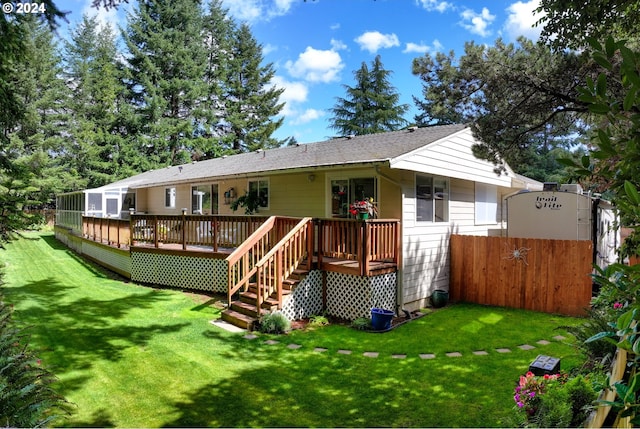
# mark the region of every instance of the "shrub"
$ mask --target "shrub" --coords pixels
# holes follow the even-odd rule
[[[608,311],[604,311],[600,309],[589,309],[587,312],[588,318],[581,324],[574,326],[566,326],[560,327],[574,336],[576,340],[576,347],[581,351],[587,355],[590,360],[595,361],[602,361],[606,358],[612,359],[616,350],[616,344],[605,341],[587,341],[588,339],[601,332],[610,330],[610,323],[613,319]]]
[[[27,346],[24,333],[14,325],[11,319],[12,308],[0,300],[0,426],[5,427],[31,427],[50,426],[53,421],[69,413],[69,403],[50,387],[56,380],[54,375],[42,367],[40,361],[29,350]]]
[[[596,392],[590,382],[581,375],[569,378],[567,374],[560,374],[540,376],[536,376],[529,371],[525,376],[521,376],[518,384],[515,389],[514,399],[518,413],[517,420],[520,426],[535,427],[579,427],[583,425],[589,412],[588,407],[593,404],[597,396]]]
[[[320,326],[326,326],[330,324],[330,323],[327,317],[322,315],[315,315],[310,317],[310,320],[309,325],[313,327]]]
[[[362,317],[356,319],[351,322],[351,326],[355,329],[360,330],[367,330],[371,329],[371,320],[368,318]]]
[[[273,312],[265,315],[260,319],[260,323],[259,330],[264,333],[282,334],[290,330],[291,326],[290,322],[285,315],[280,312]]]

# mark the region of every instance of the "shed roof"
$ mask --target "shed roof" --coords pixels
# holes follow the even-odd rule
[[[184,182],[195,182],[201,180],[291,170],[318,167],[376,163],[390,161],[400,156],[448,137],[466,128],[464,124],[456,124],[421,128],[333,139],[321,142],[309,143],[223,157],[150,171],[107,185],[108,188],[117,187],[142,188]]]

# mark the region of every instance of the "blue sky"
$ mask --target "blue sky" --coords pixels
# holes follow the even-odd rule
[[[283,111],[284,125],[274,134],[278,139],[293,136],[301,143],[324,140],[337,134],[328,126],[331,115],[328,110],[334,106],[337,97],[345,97],[344,85],[354,86],[353,72],[379,55],[385,68],[393,73],[389,79],[400,95],[401,101],[411,107],[405,118],[411,122],[416,111],[412,97],[421,95],[421,81],[411,73],[411,60],[429,53],[455,51],[457,56],[463,53],[464,42],[469,41],[491,45],[499,37],[508,42],[514,41],[521,35],[536,40],[540,30],[532,27],[538,17],[533,14],[539,0],[510,1],[506,0],[269,0],[223,0],[223,5],[237,22],[248,22],[258,42],[262,45],[265,61],[273,63],[276,73],[273,84],[285,89],[282,98],[286,105]],[[70,11],[70,25],[76,25],[84,13],[97,14],[102,23],[125,26],[125,11],[136,5],[134,0],[115,11],[96,10],[90,6],[93,0],[61,0],[56,3],[62,10]],[[59,33],[63,35],[67,32],[63,27]]]

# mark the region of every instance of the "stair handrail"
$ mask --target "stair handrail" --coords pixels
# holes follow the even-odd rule
[[[278,307],[282,307],[282,291],[284,282],[307,256],[307,269],[311,268],[313,249],[313,225],[311,216],[301,219],[279,242],[257,262],[255,266],[257,275],[256,286],[257,292],[256,305],[257,317],[260,318],[262,305],[271,294],[277,292]]]
[[[238,247],[224,260],[227,262],[228,286],[228,303],[231,304],[232,296],[242,287],[248,285],[251,278],[256,272],[256,264],[270,248],[268,242],[269,234],[273,229],[276,223],[276,216],[271,216],[259,227]]]

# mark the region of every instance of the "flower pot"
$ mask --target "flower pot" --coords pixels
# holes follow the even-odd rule
[[[433,307],[438,308],[444,307],[448,302],[449,296],[448,291],[441,290],[437,289],[432,293],[431,298],[431,303]]]
[[[369,218],[369,213],[358,213],[357,218],[361,220],[365,220]]]
[[[394,315],[393,311],[382,309],[376,308],[371,309],[371,322],[373,329],[378,331],[390,329],[392,320]]]

